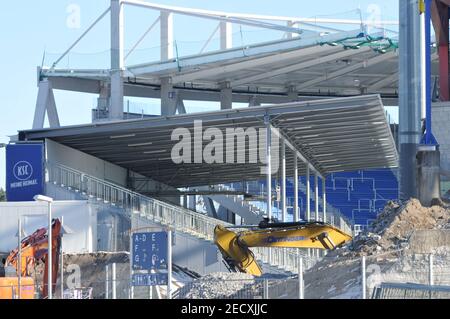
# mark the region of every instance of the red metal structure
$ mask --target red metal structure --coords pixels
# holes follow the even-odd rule
[[[450,71],[449,64],[449,14],[450,0],[435,0],[432,4],[432,17],[433,25],[435,30],[439,56],[439,69],[440,99],[443,101],[450,101],[449,72]]]
[[[22,277],[30,277],[30,271],[38,260],[45,260],[45,267],[44,276],[41,293],[43,298],[47,298],[48,292],[47,278],[49,264],[47,263],[48,245],[47,228],[42,228],[37,230],[31,235],[23,239],[21,243],[21,269],[18,269],[18,249],[13,250],[7,258],[6,263],[16,268],[18,274],[20,273]],[[52,225],[52,266],[52,280],[53,292],[56,285],[59,267],[59,256],[61,244],[61,223],[59,219],[54,219]]]

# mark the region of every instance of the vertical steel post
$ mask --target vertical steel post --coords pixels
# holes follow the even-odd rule
[[[52,214],[51,210],[52,206],[51,202],[48,202],[48,229],[47,233],[48,237],[48,251],[47,249],[48,255],[47,253],[48,263],[48,280],[47,284],[48,286],[47,292],[48,290],[48,299],[53,299],[52,296],[52,269],[52,251],[53,253],[52,244]]]
[[[168,239],[167,243],[168,247],[167,246],[168,252],[168,277],[167,296],[168,299],[172,299],[172,230],[169,229],[167,233],[168,235]]]
[[[327,211],[326,193],[326,177],[323,177],[322,180],[322,198],[323,216],[323,222],[327,223],[327,214],[326,209]]]
[[[267,212],[269,220],[272,219],[272,189],[271,166],[271,128],[270,119],[268,115],[266,115],[264,119],[265,120],[266,130],[266,172],[267,194],[266,196]]]
[[[263,299],[269,299],[269,286],[268,279],[264,279],[263,286]]]
[[[281,182],[281,198],[282,204],[281,202],[282,218],[282,222],[287,222],[287,213],[286,192],[286,146],[284,138],[282,138],[281,143],[281,155],[282,159]]]
[[[306,163],[306,220],[309,221],[311,220],[311,214],[310,199],[311,195],[310,190],[311,192],[310,179],[310,168],[309,163]]]
[[[105,268],[105,299],[109,299],[109,265],[106,265]]]
[[[298,275],[299,281],[299,299],[304,299],[304,276],[303,271],[304,273],[303,266],[303,258],[299,253],[299,261],[298,259],[299,265]]]
[[[17,274],[18,276],[18,299],[21,299],[21,285],[22,267],[22,251],[21,246],[22,236],[22,227],[21,216],[19,216],[18,221],[18,268]]]
[[[362,284],[362,299],[366,299],[366,256],[362,256],[361,265]]]
[[[431,253],[429,256],[429,285],[432,286],[434,285],[434,277],[433,260],[433,256]]]
[[[110,119],[123,120],[123,85],[122,72],[124,65],[124,27],[123,29],[124,17],[121,0],[111,0],[111,80],[111,96],[109,116]]]
[[[421,68],[420,31],[420,17],[418,4],[418,0],[403,0],[399,2],[399,18],[400,24],[399,29],[400,33],[399,38],[399,117],[399,141],[400,163],[400,175],[399,186],[401,199],[408,199],[417,196],[416,165],[416,159],[417,147],[420,142],[421,135],[421,90],[417,89],[421,86],[422,79],[420,70]]]
[[[116,299],[117,295],[116,294],[116,263],[112,263],[112,299]]]
[[[294,151],[294,197],[293,214],[294,222],[298,222],[301,219],[300,216],[298,201],[299,201],[298,194],[298,177],[299,179],[298,172],[298,158],[296,153]]]
[[[315,191],[314,189],[315,200],[314,198],[315,204],[315,221],[319,221],[319,191],[318,180],[318,176],[317,172],[315,172],[314,177],[314,183]]]

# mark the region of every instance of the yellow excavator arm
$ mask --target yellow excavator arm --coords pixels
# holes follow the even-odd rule
[[[232,231],[233,228],[226,228],[219,225],[215,227],[214,235],[214,240],[230,270],[238,271],[251,274],[255,276],[261,276],[263,272],[257,263],[254,255],[250,249],[252,247],[305,248],[309,248],[331,250],[341,246],[352,239],[352,237],[331,225],[323,223],[315,222],[283,223],[269,223],[265,221],[256,226],[252,226],[248,229],[243,231],[237,232]],[[236,229],[242,228],[237,226]]]

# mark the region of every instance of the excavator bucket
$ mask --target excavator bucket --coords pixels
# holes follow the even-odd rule
[[[260,267],[257,263],[254,254],[250,250],[239,243],[238,236],[235,232],[229,230],[222,226],[219,225],[215,227],[214,234],[214,241],[222,254],[223,257],[230,270],[246,273],[256,276],[262,276],[262,271]]]

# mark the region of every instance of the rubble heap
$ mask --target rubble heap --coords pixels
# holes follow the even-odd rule
[[[183,298],[192,299],[217,299],[229,297],[241,290],[246,286],[254,283],[254,277],[251,275],[243,273],[211,273],[192,282],[188,292],[183,294]]]
[[[407,248],[409,238],[415,230],[450,229],[450,209],[442,206],[423,207],[417,199],[412,199],[405,202],[388,202],[384,209],[370,226],[342,250],[337,253],[339,255],[351,256],[372,255],[384,252]]]

